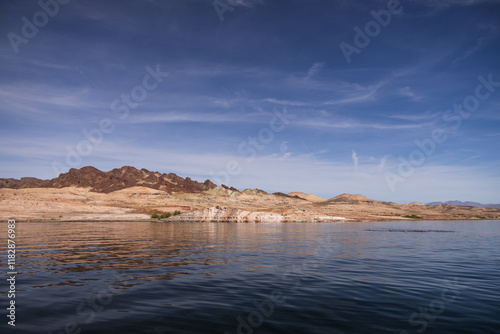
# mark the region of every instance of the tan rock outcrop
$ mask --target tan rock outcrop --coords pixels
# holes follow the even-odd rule
[[[279,214],[266,212],[254,212],[227,207],[212,207],[206,209],[189,212],[176,216],[167,219],[167,221],[205,222],[216,222],[239,223],[258,223],[265,222],[270,223],[283,221],[283,216]]]

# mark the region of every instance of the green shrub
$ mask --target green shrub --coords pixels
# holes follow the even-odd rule
[[[164,213],[160,216],[160,220],[161,219],[169,218],[172,214],[169,212],[165,213]]]
[[[157,213],[153,213],[151,216],[152,219],[158,219],[159,217]]]
[[[174,217],[176,215],[180,215],[181,213],[181,211],[177,210],[174,212]]]
[[[411,215],[407,215],[403,216],[404,218],[417,219],[423,219],[423,217],[413,214]]]

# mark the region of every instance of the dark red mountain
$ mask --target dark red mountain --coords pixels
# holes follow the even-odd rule
[[[67,173],[63,173],[51,180],[42,180],[30,177],[26,177],[19,179],[4,179],[0,178],[0,188],[11,188],[15,189],[28,188],[60,188],[72,186],[81,187],[89,187],[92,191],[106,193],[135,186],[142,186],[165,191],[169,193],[176,192],[196,193],[212,189],[218,186],[209,180],[202,183],[193,180],[188,177],[184,178],[180,177],[173,173],[165,174],[154,172],[144,169],[139,170],[133,167],[126,166],[106,172],[101,171],[91,166],[87,166],[79,169],[70,169]]]

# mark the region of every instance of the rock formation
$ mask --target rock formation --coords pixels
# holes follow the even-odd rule
[[[405,204],[372,200],[361,195],[344,194],[325,200],[314,195],[297,192],[286,194],[280,192],[268,193],[259,189],[246,189],[241,191],[235,188],[222,185],[218,186],[208,180],[200,182],[178,176],[172,173],[167,174],[127,166],[104,172],[92,167],[73,169],[51,180],[43,180],[27,177],[19,179],[0,179],[0,220],[6,220],[12,217],[23,220],[58,220],[62,221],[117,220],[148,220],[159,215],[178,213],[164,221],[241,222],[337,222],[357,220],[365,220],[474,219],[500,219],[500,210],[468,206],[457,206],[446,204],[431,206],[416,202]]]
[[[289,196],[301,198],[307,200],[311,202],[322,202],[326,201],[325,199],[317,196],[313,194],[306,194],[302,192],[292,192],[288,194]]]
[[[235,223],[250,223],[265,222],[269,223],[276,222],[281,222],[284,220],[282,215],[274,213],[264,212],[255,212],[243,210],[235,208],[225,207],[212,207],[207,209],[193,211],[185,213],[179,216],[174,216],[167,219],[169,221],[198,222],[212,222]]]
[[[188,177],[184,179],[173,173],[166,174],[162,174],[158,172],[153,172],[143,169],[139,170],[133,167],[126,166],[112,170],[108,172],[103,172],[91,166],[87,166],[80,169],[70,169],[67,173],[63,173],[51,180],[42,180],[34,178],[8,179],[0,179],[0,188],[24,189],[25,188],[61,188],[73,186],[87,188],[91,188],[93,192],[108,193],[122,189],[138,186],[161,190],[170,193],[177,192],[198,193],[218,187],[208,179],[202,183],[193,180]]]

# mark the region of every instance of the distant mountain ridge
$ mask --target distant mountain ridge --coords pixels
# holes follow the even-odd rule
[[[500,204],[484,204],[476,202],[468,201],[462,201],[454,200],[456,201],[436,202],[432,202],[425,204],[429,206],[437,205],[441,205],[445,204],[459,206],[467,206],[478,207],[494,209],[500,209]]]
[[[110,193],[115,191],[138,186],[164,191],[169,194],[178,193],[205,193],[218,196],[258,195],[263,196],[269,193],[258,189],[246,189],[242,191],[232,187],[228,187],[224,185],[218,186],[208,179],[203,182],[195,181],[188,177],[184,178],[172,173],[153,172],[146,169],[139,169],[129,166],[125,166],[104,172],[90,165],[79,169],[72,168],[66,173],[62,173],[57,177],[50,180],[46,180],[30,177],[24,177],[20,179],[6,178],[0,178],[0,188],[22,189],[31,188],[60,188],[71,187],[90,188],[91,192],[104,193]],[[358,194],[342,194],[329,199],[321,198],[312,194],[307,194],[300,192],[293,192],[286,194],[277,192],[272,195],[288,198],[295,198],[322,205],[327,205],[335,203],[342,204],[380,204],[386,203],[374,200]],[[428,202],[426,206],[443,205],[466,206],[491,209],[500,209],[500,204],[484,204],[468,201]],[[420,203],[409,203],[413,205],[424,205]]]
[[[72,169],[50,180],[45,180],[29,177],[18,179],[8,178],[0,179],[0,221],[7,221],[15,216],[20,220],[31,220],[88,221],[106,221],[148,219],[178,211],[182,214],[172,217],[171,221],[222,222],[317,222],[350,221],[422,220],[465,220],[500,219],[500,209],[468,206],[462,206],[474,202],[447,202],[448,204],[430,206],[416,202],[403,204],[374,200],[359,194],[343,194],[327,199],[300,192],[292,192],[288,194],[280,192],[269,193],[259,189],[247,189],[241,190],[223,185],[218,186],[209,180],[202,182],[178,176],[173,173],[162,173],[126,166],[105,172],[88,166],[78,169]]]
[[[306,194],[302,192],[292,192],[287,194],[289,196],[301,198],[312,202],[323,202],[327,200],[312,194]]]
[[[45,180],[29,177],[24,177],[20,179],[4,179],[0,178],[0,188],[11,188],[15,189],[30,188],[62,188],[72,186],[90,188],[93,192],[107,193],[136,186],[141,186],[164,191],[168,193],[177,192],[197,193],[206,191],[217,187],[218,186],[209,180],[202,183],[193,180],[188,177],[184,178],[180,177],[173,173],[166,174],[162,174],[158,172],[152,172],[146,169],[139,170],[133,167],[126,166],[106,172],[101,171],[96,168],[91,166],[87,166],[79,169],[71,169],[66,173],[61,174],[57,177],[50,180]]]

